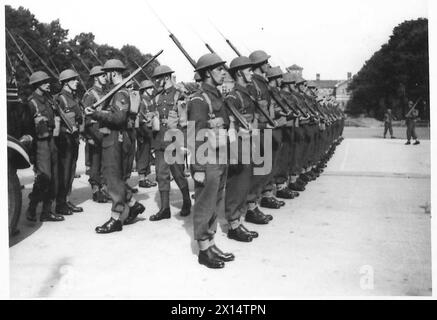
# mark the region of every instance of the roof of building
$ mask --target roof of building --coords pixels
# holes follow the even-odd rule
[[[316,87],[317,88],[322,89],[326,89],[330,88],[334,89],[337,85],[339,83],[344,81],[341,80],[309,80],[307,85],[311,85]]]
[[[338,87],[342,85],[347,84],[352,81],[350,80],[350,78],[349,80],[345,80],[341,81],[335,85],[337,86],[335,87]]]
[[[303,70],[303,68],[295,64],[293,64],[293,65],[285,69],[290,70]]]

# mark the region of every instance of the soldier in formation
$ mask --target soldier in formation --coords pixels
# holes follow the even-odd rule
[[[89,176],[93,201],[100,203],[112,202],[109,220],[94,229],[98,233],[110,233],[123,230],[123,225],[131,225],[146,208],[132,196],[135,190],[127,184],[135,159],[141,189],[158,186],[160,207],[158,212],[150,216],[151,222],[170,218],[171,176],[182,194],[181,217],[188,217],[192,211],[194,237],[199,247],[198,262],[210,268],[222,268],[235,258],[235,254],[223,252],[215,243],[218,216],[225,217],[228,224],[227,235],[229,239],[242,242],[250,242],[259,237],[258,232],[251,231],[250,224],[266,225],[273,219],[272,211],[290,203],[306,190],[308,184],[319,177],[341,140],[345,117],[332,98],[318,96],[315,88],[311,86],[300,76],[269,65],[270,56],[264,51],[258,50],[247,56],[240,56],[232,60],[229,66],[215,53],[204,54],[195,64],[196,85],[177,85],[174,81],[174,71],[166,65],[156,67],[150,80],[143,80],[136,89],[133,82],[124,85],[125,64],[117,59],[110,59],[102,66],[94,66],[89,73],[92,84],[81,99],[76,95],[79,76],[73,69],[63,70],[59,76],[62,90],[53,97],[50,91],[51,77],[39,70],[30,76],[29,84],[34,90],[27,103],[34,120],[34,162],[35,180],[26,217],[35,222],[38,203],[42,202],[41,221],[63,221],[64,217],[84,210],[69,202],[78,155],[80,133],[88,144]],[[193,207],[183,162],[169,163],[168,158],[170,145],[185,158],[190,154],[195,201]],[[244,146],[260,140],[259,153],[265,155],[271,151],[271,170],[259,174],[260,164],[255,161],[253,149],[244,150]],[[223,97],[221,89],[227,71],[235,83],[233,89]],[[155,155],[156,183],[150,180],[152,149]],[[415,113],[411,112],[409,135],[416,139],[414,129]],[[189,139],[191,134],[197,137],[205,128],[207,133],[203,140]],[[201,160],[196,157],[206,143],[207,151]],[[187,131],[187,122],[195,123],[195,132]],[[86,127],[82,134],[78,129],[82,123]],[[271,141],[264,142],[264,138],[271,135]],[[182,142],[175,138],[181,132]],[[224,160],[221,150],[227,150]]]

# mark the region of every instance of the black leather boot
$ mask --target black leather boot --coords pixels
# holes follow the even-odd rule
[[[245,217],[245,221],[248,222],[256,224],[268,224],[270,220],[265,215],[261,214],[255,209],[256,210],[248,210]]]
[[[277,190],[276,195],[278,198],[287,199],[294,199],[294,195],[291,190],[287,188],[285,188]]]
[[[258,238],[259,234],[257,232],[248,230],[243,224],[240,224],[240,227],[247,232],[253,237],[251,238]]]
[[[223,261],[218,259],[218,258],[210,248],[207,248],[209,249],[199,251],[198,260],[199,263],[209,268],[219,269],[220,268],[224,268],[225,265]]]
[[[260,206],[263,207],[273,209],[278,209],[281,207],[280,203],[278,203],[277,199],[276,199],[273,197],[262,197],[261,201],[260,202]]]
[[[298,182],[293,182],[295,183],[290,183],[288,184],[288,188],[293,191],[303,191],[305,190],[305,186],[302,185],[297,183]]]
[[[215,245],[210,246],[209,248],[216,257],[217,259],[222,261],[225,262],[229,262],[235,260],[235,258],[234,254],[230,253],[225,253],[222,251],[214,244]]]
[[[171,217],[171,212],[169,206],[169,192],[167,191],[162,191],[160,192],[161,202],[161,208],[158,213],[154,214],[155,215],[150,216],[149,220],[152,221],[157,221],[165,219],[170,219]]]
[[[49,211],[50,212],[42,212],[40,216],[40,221],[43,222],[51,221],[54,222],[64,221],[65,218],[62,216],[58,214],[53,213]]]
[[[67,203],[68,208],[73,212],[77,213],[78,212],[83,212],[83,208],[75,205],[69,201]]]
[[[137,201],[130,209],[129,207],[129,213],[127,218],[125,219],[124,224],[127,225],[133,223],[139,214],[142,214],[145,210],[145,209],[144,205],[143,205]]]
[[[95,230],[98,233],[103,234],[115,232],[120,231],[122,231],[122,224],[121,220],[115,220],[115,219],[111,217],[106,223],[101,226],[96,227]]]
[[[232,239],[237,241],[246,242],[251,242],[253,238],[250,233],[246,232],[240,225],[235,229],[229,229],[227,235],[229,239]]]

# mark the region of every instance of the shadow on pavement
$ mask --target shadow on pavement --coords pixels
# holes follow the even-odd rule
[[[32,189],[32,185],[30,188],[26,188],[22,190],[22,208],[19,222],[18,227],[19,233],[16,235],[9,238],[9,248],[17,244],[23,240],[27,238],[37,231],[41,227],[43,223],[39,222],[39,218],[41,210],[42,204],[40,202],[36,210],[38,222],[33,222],[26,220],[26,212],[28,207],[29,201],[28,196]],[[72,194],[70,198],[74,204],[79,205],[84,202],[90,199],[91,195],[90,186],[83,187],[74,189]],[[48,223],[57,223],[55,222],[45,222]],[[55,205],[53,203],[53,211]]]

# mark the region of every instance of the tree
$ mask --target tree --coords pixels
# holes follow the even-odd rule
[[[48,23],[40,23],[29,10],[22,7],[15,9],[6,4],[5,9],[5,21],[6,27],[11,33],[29,61],[34,71],[39,70],[47,71],[43,64],[19,38],[22,37],[53,71],[57,74],[63,70],[72,68],[76,69],[82,79],[86,83],[89,77],[88,69],[103,63],[108,59],[115,58],[122,60],[128,67],[129,72],[137,68],[133,61],[141,64],[147,61],[152,55],[143,53],[133,45],[125,45],[121,50],[106,44],[101,45],[94,43],[95,36],[91,33],[83,32],[68,40],[69,31],[61,26],[59,19]],[[28,79],[30,72],[22,61],[18,50],[10,37],[6,34],[6,50],[13,66],[16,70],[16,79],[20,94],[24,100],[32,91],[28,84]],[[146,68],[146,72],[151,75],[153,68],[160,64],[157,60]],[[56,93],[60,88],[59,82],[53,81],[52,92]],[[137,80],[141,80],[146,77],[140,73]],[[82,94],[85,88],[80,88],[78,94]],[[12,70],[9,65],[6,70]]]
[[[416,101],[419,97],[425,101],[429,101],[429,75],[428,40],[428,19],[421,19],[406,21],[395,27],[389,41],[380,48],[363,66],[354,78],[349,86],[352,96],[347,108],[348,112],[352,114],[365,113],[369,115],[373,114],[381,120],[385,111],[389,106],[397,117],[402,118],[405,113],[408,100]],[[425,117],[429,114],[428,105],[421,104],[421,116]]]

